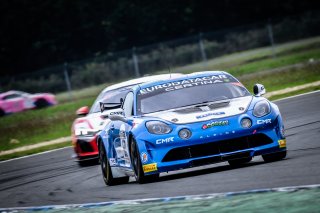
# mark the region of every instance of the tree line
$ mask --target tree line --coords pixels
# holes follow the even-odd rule
[[[244,0],[240,1],[232,0],[207,1],[203,0],[163,0],[159,1],[135,0],[31,0],[0,0],[0,74],[4,76],[30,72],[50,66],[97,56],[116,51],[172,39],[185,36],[198,34],[200,32],[214,31],[264,20],[298,14],[308,10],[317,10],[319,7],[316,0],[303,1],[299,0],[274,0],[262,1]]]

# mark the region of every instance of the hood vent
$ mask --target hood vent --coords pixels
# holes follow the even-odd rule
[[[207,106],[211,109],[214,109],[221,108],[225,107],[229,105],[230,101],[225,102],[215,103],[214,103]]]
[[[196,107],[192,107],[190,108],[186,108],[174,111],[174,112],[184,114],[192,113],[196,112],[200,112],[204,111],[200,108]]]
[[[219,108],[221,108],[225,107],[229,105],[230,101],[227,101],[223,102],[213,103],[209,105],[204,104],[202,105],[198,105],[194,107],[187,108],[181,109],[172,112],[174,112],[184,114],[199,112],[207,111]]]

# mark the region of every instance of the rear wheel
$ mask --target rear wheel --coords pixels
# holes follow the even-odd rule
[[[159,174],[147,175],[144,174],[142,167],[141,159],[140,158],[140,154],[135,140],[133,139],[132,138],[130,145],[130,150],[132,167],[133,167],[135,175],[135,177],[138,183],[143,184],[141,183],[146,183],[155,181],[159,178]]]
[[[129,179],[129,177],[114,178],[112,174],[111,168],[107,157],[103,143],[100,143],[99,150],[99,155],[100,163],[104,181],[106,185],[110,185],[109,186],[121,184],[128,183]]]
[[[266,162],[270,162],[277,161],[281,160],[285,158],[287,154],[287,153],[286,149],[285,151],[278,152],[264,155],[262,155],[263,160]]]
[[[252,159],[252,157],[248,157],[246,158],[242,158],[233,160],[229,160],[228,162],[230,166],[239,166],[246,163],[250,162]]]
[[[48,104],[47,100],[41,98],[39,99],[35,102],[36,109],[37,108],[39,109],[42,108],[49,106],[49,102]]]
[[[0,110],[0,117],[4,116],[5,114],[5,113],[1,108]]]

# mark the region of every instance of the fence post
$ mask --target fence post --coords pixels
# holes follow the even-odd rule
[[[208,66],[207,62],[207,58],[204,46],[202,36],[203,38],[203,34],[201,33],[199,33],[199,45],[201,53],[202,59],[204,63],[205,67],[206,67]]]
[[[271,21],[269,19],[269,22],[267,26],[269,37],[270,43],[271,45],[273,58],[276,58],[275,46],[273,32]]]
[[[132,49],[132,56],[135,73],[135,76],[138,77],[140,77],[139,65],[138,58],[136,54],[136,49],[134,46]]]
[[[71,85],[68,72],[68,64],[66,61],[64,64],[64,74],[65,80],[69,95],[70,100],[73,100],[72,89],[71,90]]]

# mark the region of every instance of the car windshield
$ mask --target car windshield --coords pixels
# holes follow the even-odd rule
[[[132,84],[131,86],[124,87],[113,90],[107,91],[100,93],[91,108],[90,113],[95,113],[100,112],[100,102],[107,103],[120,103],[120,99],[122,98],[124,99],[127,92],[132,88]]]
[[[216,76],[208,76],[194,79],[190,79],[158,85],[140,90],[137,96],[137,113],[139,115],[177,108],[199,104],[224,100],[251,95],[245,87],[234,78],[228,75],[220,75]]]

